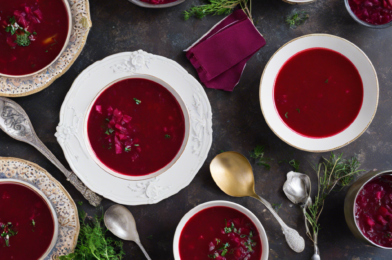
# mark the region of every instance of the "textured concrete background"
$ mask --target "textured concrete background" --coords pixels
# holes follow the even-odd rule
[[[392,50],[390,29],[382,30],[373,30],[360,26],[347,13],[343,0],[321,0],[309,5],[293,6],[278,0],[254,0],[253,12],[257,27],[267,40],[267,44],[249,61],[240,83],[232,93],[206,89],[213,111],[214,141],[207,160],[191,184],[177,194],[155,205],[128,207],[135,216],[142,242],[154,260],[173,260],[172,242],[176,226],[184,214],[198,204],[212,200],[228,200],[241,204],[255,213],[266,229],[270,245],[270,259],[310,259],[313,249],[310,239],[306,239],[306,250],[299,255],[289,249],[277,223],[258,201],[248,198],[230,198],[220,191],[211,178],[208,166],[213,157],[222,150],[234,150],[246,155],[258,144],[267,145],[266,156],[275,159],[270,170],[254,165],[257,191],[272,203],[283,203],[279,215],[292,227],[296,227],[305,236],[303,221],[299,208],[290,204],[282,192],[282,186],[291,167],[287,164],[277,164],[279,160],[298,159],[301,163],[301,170],[311,176],[315,188],[315,173],[308,162],[317,162],[322,154],[315,154],[299,151],[287,145],[274,135],[265,122],[260,109],[258,94],[260,78],[265,65],[274,52],[286,42],[296,37],[312,33],[328,33],[345,38],[357,45],[369,56],[378,73],[380,84],[380,97],[378,111],[368,130],[355,142],[337,152],[342,152],[348,157],[357,153],[365,170],[392,169],[390,157],[392,150],[391,136],[392,118],[390,111],[391,93],[391,56]],[[112,54],[140,49],[175,60],[196,78],[196,73],[182,51],[218,22],[223,17],[209,17],[202,20],[192,19],[186,22],[182,20],[182,11],[202,2],[198,0],[188,0],[183,4],[173,8],[160,10],[143,9],[124,0],[90,0],[93,25],[87,44],[80,57],[67,73],[45,90],[30,97],[15,99],[27,111],[40,138],[63,163],[68,166],[61,149],[54,136],[55,129],[59,121],[59,111],[64,98],[73,81],[87,66]],[[322,259],[347,259],[351,260],[374,259],[392,259],[392,252],[367,246],[354,238],[345,223],[343,209],[345,190],[330,195],[320,222],[322,226],[319,238]],[[22,158],[36,163],[46,169],[66,187],[76,201],[83,200],[82,196],[71,186],[54,166],[32,147],[13,140],[0,131],[0,156]],[[294,9],[309,11],[310,18],[305,24],[295,29],[290,29],[283,19]],[[126,259],[144,259],[140,250],[132,243],[125,243]],[[90,215],[100,211],[84,203],[84,207]],[[105,199],[103,203],[104,210],[114,203]],[[152,240],[147,239],[152,234]]]

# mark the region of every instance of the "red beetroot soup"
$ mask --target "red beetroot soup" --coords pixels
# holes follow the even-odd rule
[[[184,227],[180,235],[179,248],[181,260],[205,260],[209,259],[226,260],[260,260],[262,253],[262,246],[259,234],[255,225],[246,215],[232,208],[219,206],[205,209],[199,212],[191,218],[189,220]]]
[[[392,21],[392,0],[348,0],[350,8],[357,17],[361,20],[370,24],[379,25],[388,23]]]
[[[125,79],[112,85],[102,92],[93,105],[89,116],[87,125],[89,141],[98,159],[109,168],[121,174],[132,176],[141,176],[153,173],[167,166],[178,154],[184,141],[185,133],[185,118],[180,105],[174,96],[163,86],[153,81],[137,78],[139,79]]]
[[[37,260],[43,255],[50,246],[54,233],[54,220],[48,205],[37,193],[23,185],[8,183],[0,183],[0,234],[8,234],[9,238],[7,241],[6,236],[0,236],[0,259],[26,260]]]
[[[52,62],[60,53],[66,41],[68,34],[68,27],[69,23],[67,10],[63,0],[13,0],[11,1],[2,1],[0,11],[0,73],[16,76],[30,74],[42,69]]]
[[[358,227],[365,236],[374,243],[384,247],[392,247],[392,176],[388,175],[383,175],[373,179],[373,180],[369,182],[362,188],[357,197],[355,204],[355,216]]]
[[[341,54],[332,50],[321,48],[311,48],[298,53],[289,59],[282,67],[277,76],[274,89],[274,100],[277,111],[281,118],[287,126],[297,133],[307,137],[316,138],[322,138],[332,136],[341,132],[351,125],[357,117],[362,106],[363,98],[363,86],[361,77],[357,69],[351,61]]]

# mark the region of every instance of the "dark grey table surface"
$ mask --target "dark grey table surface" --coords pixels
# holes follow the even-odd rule
[[[313,252],[312,242],[306,238],[306,250],[298,255],[288,248],[278,224],[258,201],[248,198],[231,198],[220,191],[211,178],[208,165],[214,156],[222,150],[232,150],[246,154],[258,144],[266,145],[266,156],[275,159],[270,170],[254,165],[257,191],[272,203],[282,203],[279,215],[292,227],[296,227],[305,238],[305,232],[301,212],[298,207],[291,205],[282,192],[282,186],[291,167],[287,164],[278,164],[277,160],[296,159],[301,162],[301,171],[310,175],[315,187],[316,175],[308,162],[316,162],[323,154],[314,154],[297,150],[284,143],[269,129],[261,113],[258,96],[260,78],[265,65],[276,50],[288,41],[300,36],[313,33],[327,33],[345,38],[357,45],[368,55],[377,70],[380,86],[380,99],[377,113],[368,130],[355,142],[337,151],[342,152],[348,157],[357,154],[365,170],[382,169],[391,169],[392,136],[392,116],[390,112],[390,104],[392,96],[392,74],[390,30],[372,30],[359,25],[347,13],[343,0],[319,0],[309,5],[293,6],[278,0],[254,0],[253,13],[257,27],[267,40],[267,45],[254,55],[248,63],[240,83],[232,93],[205,89],[212,106],[213,116],[213,143],[207,160],[190,185],[175,195],[155,205],[128,207],[135,216],[142,242],[153,260],[173,260],[172,243],[176,227],[183,215],[198,204],[213,200],[228,200],[241,204],[255,213],[266,229],[270,245],[270,259],[310,259]],[[170,9],[156,10],[140,8],[125,0],[90,0],[93,25],[86,46],[80,56],[67,73],[42,92],[27,97],[15,99],[28,113],[39,137],[60,160],[68,167],[62,151],[54,136],[59,119],[60,108],[66,94],[75,79],[87,66],[112,54],[140,49],[175,60],[197,79],[195,71],[182,51],[218,22],[223,17],[210,17],[200,20],[183,21],[181,12],[202,0],[188,0],[183,4]],[[351,234],[345,222],[343,208],[345,194],[346,190],[330,195],[320,221],[322,227],[319,238],[322,259],[348,259],[352,260],[367,259],[392,259],[392,252],[364,245]],[[60,171],[31,146],[14,140],[0,131],[0,156],[22,158],[36,163],[47,170],[62,183],[76,201],[85,201],[75,188],[68,183]],[[284,21],[285,16],[295,9],[308,11],[311,19],[296,29],[290,29]],[[126,259],[144,259],[142,253],[134,243],[125,243]],[[91,215],[100,212],[85,202],[83,208]],[[102,208],[106,209],[114,203],[104,199]]]

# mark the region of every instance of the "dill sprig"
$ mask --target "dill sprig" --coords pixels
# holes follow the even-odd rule
[[[359,170],[360,164],[356,157],[346,160],[342,158],[343,154],[338,156],[333,153],[332,152],[329,158],[322,158],[323,161],[315,167],[318,179],[318,192],[312,205],[309,205],[305,213],[306,221],[306,228],[308,237],[317,245],[317,237],[320,229],[319,218],[323,210],[325,201],[328,196],[337,184],[343,188],[351,183],[355,175],[364,170]],[[308,228],[310,224],[311,230]]]
[[[187,20],[192,17],[195,17],[201,19],[208,15],[229,15],[239,5],[252,21],[251,8],[252,10],[252,0],[207,0],[207,4],[196,6],[194,6],[188,10],[184,12],[184,19]]]
[[[290,27],[291,28],[295,28],[303,24],[309,17],[308,13],[304,11],[299,11],[301,12],[294,11],[294,13],[286,17],[286,22]]]
[[[269,170],[270,169],[270,165],[267,162],[273,159],[264,157],[265,150],[265,146],[263,145],[257,145],[254,149],[254,150],[250,152],[250,157],[255,159],[256,160],[256,164],[260,166],[264,166],[265,168]]]
[[[59,256],[60,260],[121,260],[125,254],[123,248],[123,242],[118,240],[114,239],[107,234],[108,231],[104,225],[103,216],[96,216],[91,220],[86,219],[87,214],[83,210],[79,209],[79,214],[81,226],[77,244],[76,248],[74,252],[65,256]]]

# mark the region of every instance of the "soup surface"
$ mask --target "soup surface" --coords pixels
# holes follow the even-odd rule
[[[33,73],[45,67],[53,61],[61,51],[66,41],[68,30],[68,14],[63,0],[13,0],[11,1],[2,1],[0,9],[0,73],[17,76]]]
[[[392,0],[348,0],[351,9],[356,16],[361,20],[374,25],[379,25],[388,23],[392,21]]]
[[[386,247],[392,247],[392,176],[388,175],[383,175],[374,179],[365,185],[359,193],[355,203],[355,216],[357,224],[363,234],[370,240],[379,245]]]
[[[180,256],[181,260],[205,260],[209,259],[226,260],[260,260],[262,252],[262,246],[259,234],[255,225],[246,215],[234,209],[227,207],[213,207],[202,210],[192,217],[185,225],[180,236],[179,246]]]
[[[109,168],[124,175],[139,176],[150,174],[162,169],[174,159],[181,148],[185,135],[185,118],[180,105],[174,96],[164,87],[157,83],[144,79],[127,79],[116,83],[104,90],[96,100],[89,115],[87,128],[90,144],[98,159]]]
[[[44,254],[50,245],[54,234],[54,221],[49,208],[45,201],[36,193],[23,185],[6,183],[0,183],[0,259],[25,260],[37,260]],[[8,240],[6,235],[8,235]]]
[[[332,136],[341,132],[351,125],[358,115],[362,106],[363,98],[363,87],[362,80],[358,71],[352,62],[340,53],[328,49],[320,48],[311,48],[298,53],[289,59],[282,67],[277,76],[274,89],[274,99],[276,108],[278,113],[285,124],[294,131],[304,136],[315,138],[322,138]]]

